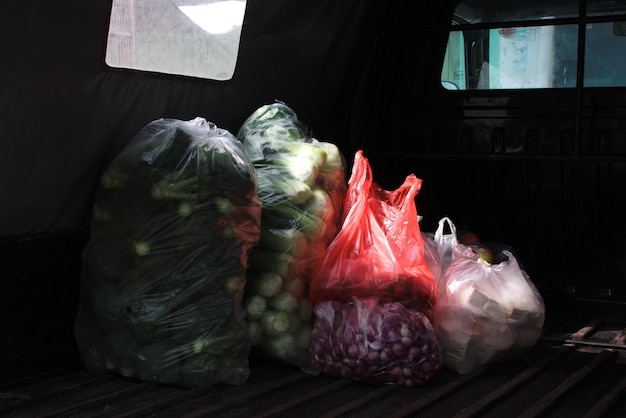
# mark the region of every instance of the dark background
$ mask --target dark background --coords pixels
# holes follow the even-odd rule
[[[59,2],[29,0],[5,4],[0,18],[0,209],[0,368],[3,378],[55,362],[60,365],[75,358],[71,324],[77,310],[81,251],[88,237],[91,208],[101,171],[147,122],[163,117],[190,119],[200,116],[234,132],[257,107],[278,99],[293,108],[318,139],[338,144],[350,164],[356,149],[362,149],[372,164],[374,179],[387,189],[396,189],[410,172],[424,180],[417,202],[425,231],[433,232],[440,217],[449,216],[459,228],[475,231],[484,241],[511,245],[546,300],[565,298],[620,304],[626,303],[626,268],[624,234],[626,159],[626,92],[624,88],[550,91],[450,92],[441,88],[439,79],[454,2],[331,0],[305,1],[275,0],[248,0],[238,63],[233,80],[223,82],[110,69],[103,63],[111,0],[66,0]]]

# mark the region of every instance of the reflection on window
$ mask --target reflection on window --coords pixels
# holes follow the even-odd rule
[[[463,34],[461,31],[450,32],[447,50],[445,55],[441,78],[443,87],[450,90],[466,90],[465,71],[465,52],[463,46],[464,41]]]
[[[577,17],[578,1],[574,0],[556,3],[545,0],[530,0],[513,3],[502,0],[467,0],[459,5],[449,37],[447,50],[441,74],[442,85],[447,89],[474,90],[551,88],[576,88],[579,25],[585,24],[584,67],[583,87],[626,86],[626,26],[626,22],[614,21],[616,15],[626,14],[626,3],[604,0],[588,0],[588,11],[590,15],[606,17],[606,21],[575,24],[570,21],[554,22],[559,19]],[[483,23],[482,29],[471,29],[474,23]],[[520,26],[520,23],[529,20],[536,21],[528,26]],[[506,27],[507,20],[513,23]]]
[[[584,83],[585,87],[597,87],[626,86],[626,32],[621,34],[615,34],[613,30],[619,31],[620,25],[612,22],[598,23],[588,24],[586,28]],[[619,22],[623,25],[625,22]]]
[[[247,0],[113,0],[105,61],[110,67],[124,68],[221,80],[232,79],[236,63],[245,8]]]
[[[490,30],[490,39],[488,80],[484,87],[489,89],[544,88],[553,86],[554,51],[554,27],[549,25],[544,27],[514,28],[506,28],[498,30]]]

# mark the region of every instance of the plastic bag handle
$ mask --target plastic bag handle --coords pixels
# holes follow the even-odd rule
[[[439,225],[434,235],[434,240],[441,263],[443,269],[445,270],[451,261],[454,248],[458,248],[458,241],[456,233],[456,228],[453,222],[448,217],[444,217],[439,221]],[[444,234],[445,225],[448,225],[450,232],[449,234]]]
[[[444,217],[439,220],[437,231],[435,231],[434,238],[435,242],[439,245],[443,244],[444,237],[444,233],[443,233],[445,225],[447,224],[450,230],[450,234],[445,234],[450,237],[448,243],[450,245],[456,246],[458,243],[456,231],[456,227],[452,221],[448,217]]]

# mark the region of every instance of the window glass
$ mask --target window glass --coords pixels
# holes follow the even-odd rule
[[[245,8],[247,0],[113,0],[105,62],[112,67],[132,69],[220,80],[232,79],[236,63]]]
[[[441,76],[442,84],[446,89],[455,90],[466,90],[465,67],[465,57],[463,32],[459,31],[455,31],[450,33]]]
[[[576,28],[569,26],[538,26],[536,27],[520,27],[496,29],[490,30],[488,64],[487,81],[479,87],[491,89],[510,89],[562,87],[561,79],[566,77],[567,67],[562,68],[556,65],[558,61],[562,63],[575,62],[576,54],[576,48],[558,48],[556,44],[576,45]],[[562,38],[564,42],[557,41]]]
[[[584,85],[587,87],[597,87],[626,86],[626,33],[617,36],[614,32],[615,23],[611,22],[606,23],[590,23],[586,25],[585,38],[585,50]]]
[[[505,0],[468,0],[458,6],[450,33],[446,55],[441,74],[442,85],[447,89],[476,90],[549,88],[574,88],[577,82],[579,28],[584,26],[584,68],[583,87],[626,86],[626,47],[626,22],[621,22],[613,17],[626,13],[626,1],[604,0],[588,0],[588,13],[607,18],[587,21],[578,18],[578,0],[553,0],[509,2]],[[481,24],[480,29],[473,29],[474,24]]]
[[[470,77],[467,81],[463,70],[465,66],[465,49],[458,39],[463,39],[463,33],[459,31],[452,31],[449,38],[445,64],[441,76],[442,81],[450,81],[463,90],[468,89],[488,90],[493,89],[519,89],[576,87],[577,25],[546,26],[514,27],[481,30],[465,31],[470,38],[475,40],[470,48],[471,60],[469,64]],[[449,54],[460,58],[456,61],[448,60]]]

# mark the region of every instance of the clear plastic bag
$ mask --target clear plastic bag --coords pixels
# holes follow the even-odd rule
[[[515,256],[509,250],[503,250],[501,255],[506,259],[496,264],[490,264],[477,256],[471,247],[460,244],[453,248],[451,262],[445,271],[444,280],[432,319],[437,337],[441,346],[445,366],[461,374],[467,373],[483,365],[517,359],[523,354],[524,350],[535,345],[541,334],[545,317],[545,308],[542,297],[526,273],[520,267]]]
[[[248,361],[250,341],[244,322],[242,303],[249,252],[259,241],[261,203],[256,191],[256,174],[239,141],[228,132],[201,118],[192,120],[160,119],[147,124],[105,169],[96,197],[89,240],[84,251],[79,311],[75,322],[75,335],[81,357],[86,367],[93,372],[112,372],[143,380],[192,387],[204,387],[220,382],[239,385],[249,377]]]
[[[445,271],[451,260],[452,250],[458,243],[456,232],[456,226],[447,216],[439,220],[438,229],[433,233],[422,232],[424,247],[424,253],[426,261],[432,272],[436,280],[439,293],[445,285],[444,281]]]
[[[258,181],[258,192],[263,204],[260,241],[250,256],[250,266],[244,298],[246,321],[253,343],[253,352],[308,369],[309,363],[307,354],[313,323],[313,307],[308,295],[308,288],[312,277],[319,268],[328,246],[337,233],[347,186],[344,158],[336,145],[313,138],[294,111],[282,102],[260,107],[245,120],[237,134],[256,170]]]
[[[451,262],[453,249],[459,244],[457,236],[457,232],[455,224],[448,217],[444,217],[439,220],[437,231],[436,229],[433,239],[435,243],[439,257],[439,260],[442,271],[445,271]],[[448,231],[446,233],[446,226]]]

